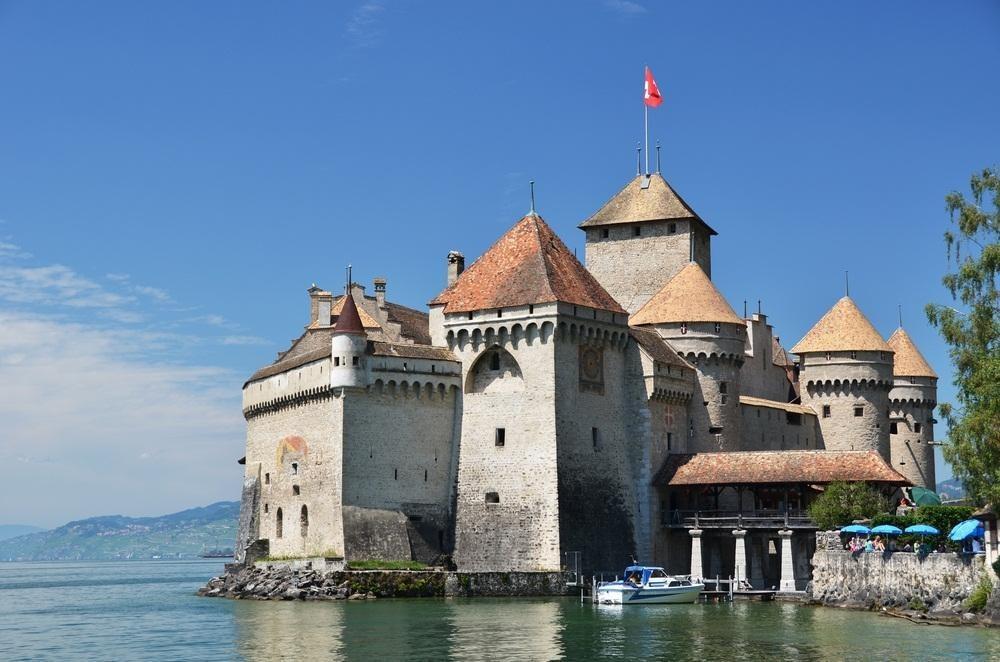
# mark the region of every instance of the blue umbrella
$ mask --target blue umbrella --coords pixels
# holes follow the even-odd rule
[[[871,533],[886,535],[898,535],[902,534],[902,530],[897,527],[890,525],[884,524],[875,527],[871,529]]]
[[[953,541],[961,541],[973,537],[981,537],[984,532],[980,521],[975,519],[970,519],[959,523],[953,528],[949,534],[949,539]]]
[[[851,524],[843,527],[840,529],[841,533],[858,534],[862,534],[866,535],[870,533],[870,529],[862,525],[855,524]]]
[[[904,532],[908,534],[927,535],[939,535],[941,531],[931,526],[923,524],[918,524],[907,527]]]

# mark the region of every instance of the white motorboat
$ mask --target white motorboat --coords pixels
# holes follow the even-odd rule
[[[702,583],[693,582],[690,576],[668,576],[662,568],[646,566],[630,566],[625,569],[623,580],[598,584],[596,588],[596,602],[603,604],[662,604],[695,603],[704,587]]]

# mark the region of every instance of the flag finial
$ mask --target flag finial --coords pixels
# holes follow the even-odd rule
[[[898,315],[899,327],[902,328],[902,319],[901,304],[897,304],[898,311]]]
[[[642,150],[641,143],[637,143],[636,147],[637,157],[637,168],[636,175],[638,176],[642,174],[641,155]]]
[[[845,296],[850,296],[849,287],[849,271],[845,270]]]
[[[660,156],[661,145],[659,139],[656,142],[656,174],[660,174],[661,171]]]
[[[529,181],[530,195],[530,208],[529,215],[533,216],[537,215],[535,209],[534,180]]]

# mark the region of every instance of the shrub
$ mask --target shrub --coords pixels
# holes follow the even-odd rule
[[[970,595],[963,605],[966,610],[970,612],[978,612],[984,610],[992,590],[992,583],[988,576],[984,575],[977,586]]]
[[[992,565],[993,568],[995,573],[999,576],[1000,576],[1000,558],[998,558]]]
[[[823,493],[812,502],[809,507],[810,516],[821,530],[829,530],[836,529],[857,519],[866,519],[888,510],[889,506],[888,501],[879,491],[863,482],[833,482],[828,485]]]
[[[408,560],[396,560],[392,561],[378,560],[357,560],[348,562],[348,569],[353,570],[425,570],[428,566],[420,562]]]

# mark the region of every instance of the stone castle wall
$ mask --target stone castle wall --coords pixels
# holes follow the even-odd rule
[[[259,537],[270,541],[270,554],[276,556],[304,555],[308,556],[343,555],[344,545],[341,505],[342,468],[342,400],[328,393],[324,397],[249,418],[247,422],[246,477],[260,477],[259,518]],[[280,451],[281,441],[296,436],[305,442],[304,452]],[[307,508],[307,527],[302,526],[302,506]],[[281,536],[277,535],[279,510],[281,514]]]
[[[554,320],[512,317],[489,325],[454,323],[449,330],[450,347],[462,359],[464,392],[458,471],[455,560],[461,570],[474,571],[501,568],[521,571],[554,570],[560,568],[556,444]],[[500,367],[494,371],[491,353],[499,353]],[[503,445],[499,445],[498,432],[503,429]]]
[[[817,416],[806,413],[789,415],[785,410],[775,407],[752,405],[744,403],[740,405],[741,413],[741,432],[743,441],[741,450],[800,450],[817,448],[819,433]]]
[[[586,266],[613,298],[632,314],[644,304],[690,261],[691,222],[684,220],[609,225],[587,229],[585,256]],[[695,222],[695,260],[710,278],[711,274],[710,242],[707,231]],[[635,236],[635,228],[639,228],[640,234]],[[603,237],[603,231],[608,231],[608,237]]]
[[[933,447],[928,443],[934,441],[934,409],[936,405],[936,378],[920,378],[896,377],[893,387],[889,394],[890,402],[890,425],[895,427],[895,433],[890,429],[891,466],[914,484],[936,491],[936,479]]]
[[[747,344],[746,357],[741,370],[741,395],[756,397],[781,402],[788,402],[790,384],[784,368],[774,365],[773,360],[773,337],[772,328],[767,322],[767,316],[755,312],[747,322]]]
[[[828,450],[873,450],[879,452],[887,462],[890,458],[889,443],[889,392],[892,382],[892,353],[855,352],[853,359],[850,352],[833,352],[828,361],[822,353],[803,355],[800,377],[802,403],[816,411],[822,436],[822,447]],[[829,406],[829,416],[824,415],[824,406]],[[860,416],[854,409],[860,407]]]

